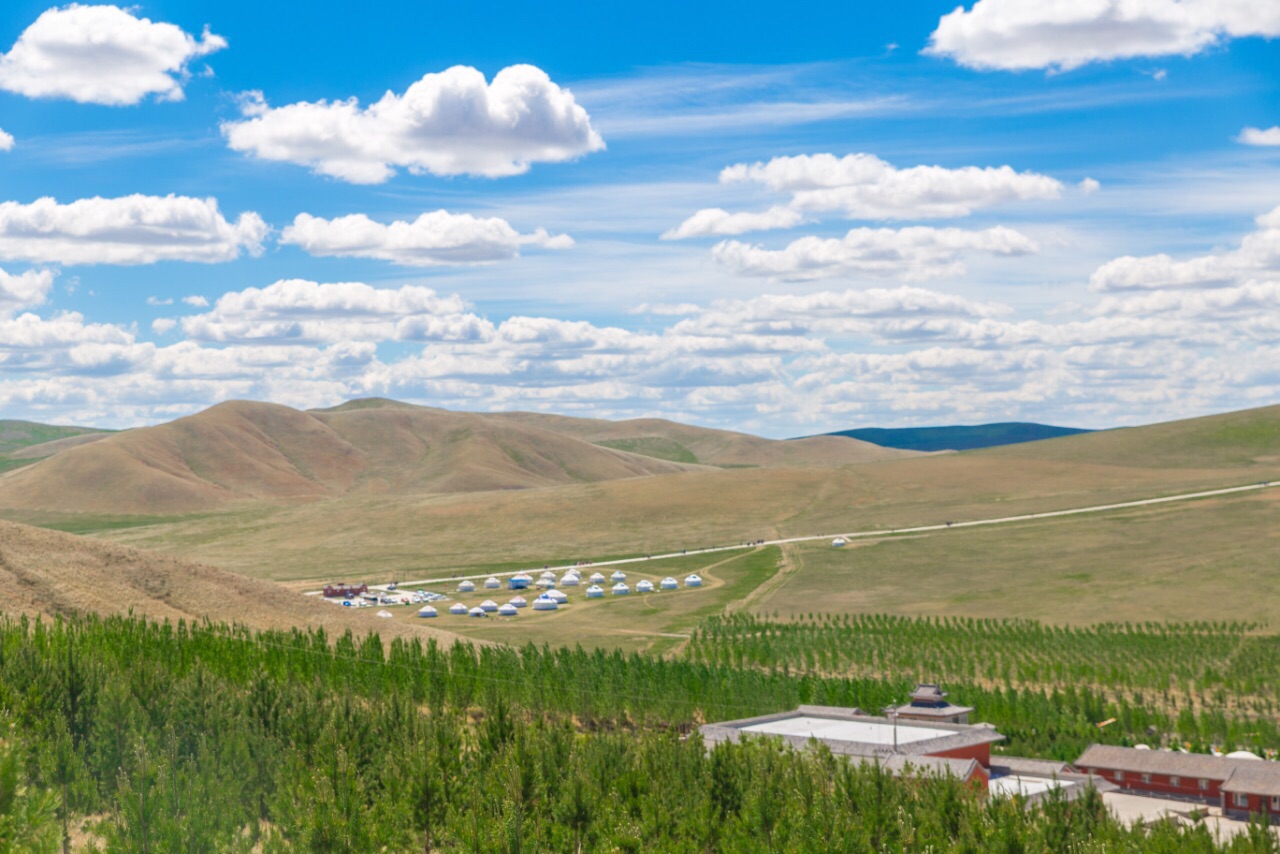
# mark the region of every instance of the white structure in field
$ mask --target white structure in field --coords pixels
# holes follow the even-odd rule
[[[510,617],[518,614],[517,608],[509,603],[499,607],[497,613],[502,616]]]
[[[621,582],[626,580],[626,574],[620,570],[617,570],[610,575],[610,580],[614,582]]]
[[[700,576],[695,573],[686,577],[685,582],[685,587],[701,587],[703,582]]]
[[[527,589],[533,581],[532,577],[524,572],[511,577],[509,581],[509,588],[513,590]]]
[[[473,582],[468,580],[463,580],[458,586],[458,592],[472,592],[475,590],[475,586]]]
[[[666,577],[660,581],[660,588],[663,590],[673,590],[678,588],[678,583],[676,579],[672,577]]]
[[[652,582],[648,580],[640,580],[636,586],[636,591],[639,593],[646,593],[654,591],[654,586]]]
[[[467,607],[462,603],[456,603],[449,608],[450,614],[459,615],[464,615],[468,613]]]
[[[620,582],[612,586],[612,594],[616,596],[619,595],[628,595],[631,591],[628,585],[622,582]]]
[[[484,600],[478,607],[485,612],[493,612],[498,610],[498,606],[493,600]]]
[[[577,574],[569,573],[562,577],[560,581],[560,586],[567,586],[571,587],[580,585],[580,578]]]
[[[602,573],[596,572],[589,577],[589,581],[593,584],[603,584],[606,580],[605,576]]]
[[[593,584],[585,591],[586,598],[602,598],[604,595],[604,589],[598,585]]]
[[[836,548],[842,547],[846,546],[848,541],[842,537],[838,537],[833,539],[831,545]]]
[[[498,589],[501,587],[501,583],[497,577],[491,577],[485,580],[484,585],[485,589]]]
[[[437,617],[438,614],[437,609],[429,605],[425,605],[417,612],[417,616],[421,618],[432,618]]]
[[[559,604],[564,604],[568,602],[568,596],[563,592],[557,589],[550,589],[544,595],[545,597],[551,599]]]
[[[527,606],[527,602],[522,596],[516,596],[509,600],[508,604],[515,608],[523,608]]]
[[[477,606],[472,608],[468,613],[470,617],[482,617],[486,616],[486,612],[481,608]]]
[[[532,609],[536,611],[553,611],[558,609],[558,603],[554,600],[544,595],[535,599],[532,605]]]

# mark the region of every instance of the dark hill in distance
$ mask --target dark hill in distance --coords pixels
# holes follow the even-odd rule
[[[1025,422],[1009,422],[978,425],[964,425],[910,428],[860,428],[833,432],[825,435],[849,437],[884,447],[927,452],[968,450],[1023,443],[1093,432],[1089,430]]]

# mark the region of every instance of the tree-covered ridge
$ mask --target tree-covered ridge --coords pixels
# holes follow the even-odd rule
[[[826,679],[581,650],[485,648],[338,638],[303,632],[253,634],[243,630],[113,618],[53,623],[0,620],[0,715],[13,726],[0,754],[18,757],[8,790],[0,773],[0,850],[49,850],[67,827],[96,815],[93,835],[107,851],[743,851],[883,850],[1168,851],[1216,850],[1206,832],[1167,826],[1129,830],[1109,819],[1097,798],[1027,810],[1013,802],[985,801],[956,781],[900,781],[816,751],[795,753],[763,741],[706,750],[693,727],[698,721],[780,709],[804,702],[873,706],[903,696],[900,680]],[[980,703],[1003,701],[999,714],[1023,724],[1011,742],[1029,752],[1038,742],[1033,731],[1057,732],[1046,697],[1015,691],[983,693]],[[23,830],[30,843],[15,842],[4,793],[17,788],[31,816]],[[1268,836],[1259,833],[1235,843],[1237,850],[1266,850]]]

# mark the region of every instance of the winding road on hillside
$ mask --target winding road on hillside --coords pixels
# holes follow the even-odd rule
[[[644,563],[688,556],[757,548],[766,546],[834,539],[840,537],[847,540],[885,537],[1018,522],[1154,505],[1248,492],[1280,487],[1280,482],[1265,481],[1248,485],[1123,502],[1012,516],[893,529],[884,529],[856,532],[840,532],[784,538],[702,548],[638,557],[536,568],[426,579],[398,581],[397,586],[414,586],[449,583],[493,577],[507,577],[525,572],[539,572],[545,569],[560,572],[573,568],[592,568]],[[370,590],[387,591],[388,585],[370,585]],[[320,595],[323,591],[308,591],[305,595]]]

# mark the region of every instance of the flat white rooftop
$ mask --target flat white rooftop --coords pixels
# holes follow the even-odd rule
[[[894,745],[894,727],[891,723],[843,720],[803,715],[742,727],[741,731],[774,735],[809,737],[832,740],[890,746]],[[954,731],[911,725],[899,724],[897,728],[897,743],[901,745],[956,735]]]
[[[1042,794],[1055,788],[1060,788],[1064,790],[1077,785],[1074,781],[1034,777],[1022,777],[1018,775],[1010,774],[1005,776],[991,779],[988,784],[988,791],[992,797],[1008,797],[1016,795],[1027,797]]]

